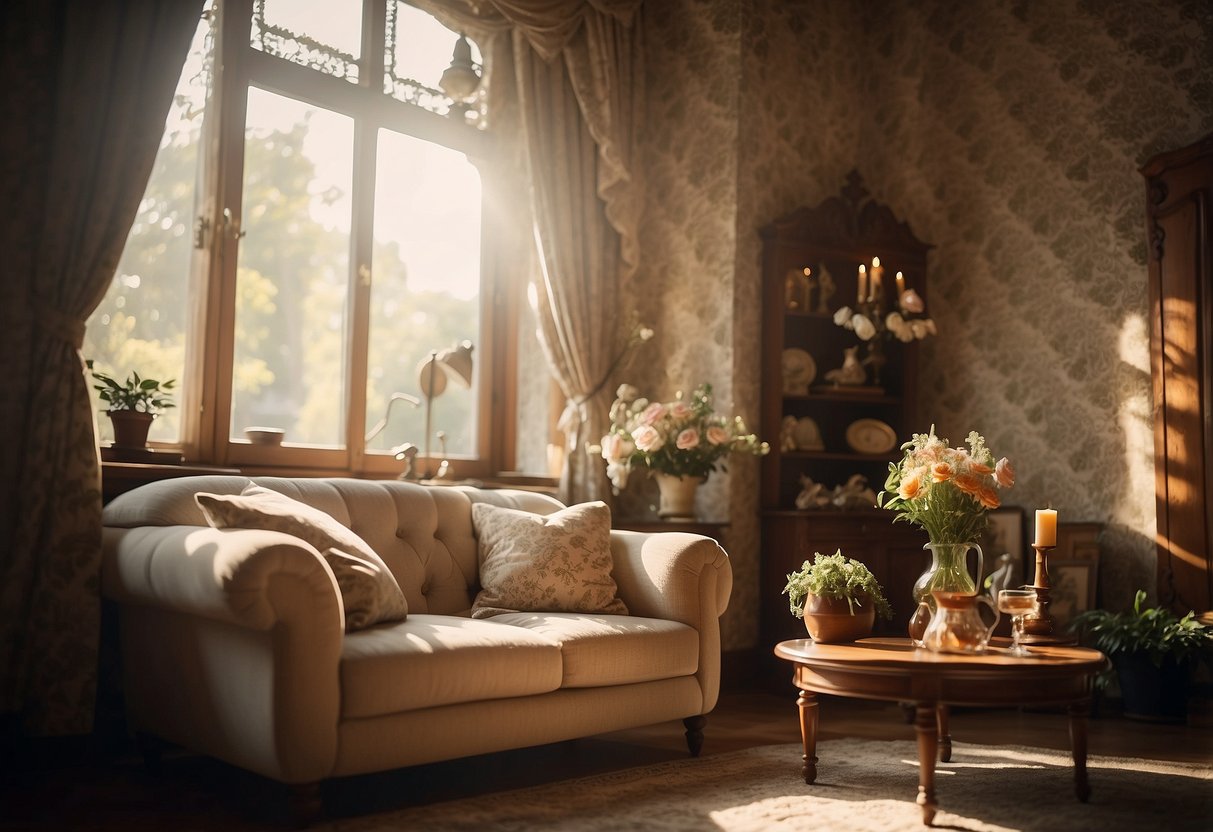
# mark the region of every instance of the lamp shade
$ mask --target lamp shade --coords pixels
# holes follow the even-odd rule
[[[474,347],[470,341],[464,340],[454,347],[433,352],[418,365],[418,386],[424,397],[432,399],[442,394],[446,388],[448,379],[452,379],[465,388],[470,388],[473,370],[472,354]]]
[[[465,101],[475,93],[481,79],[472,60],[470,43],[461,34],[454,47],[451,64],[443,73],[439,81],[439,86],[443,92],[458,102]]]

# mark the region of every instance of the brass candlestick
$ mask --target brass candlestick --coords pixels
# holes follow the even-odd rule
[[[1032,544],[1036,554],[1034,583],[1031,587],[1036,593],[1038,610],[1034,616],[1025,617],[1020,642],[1027,644],[1072,644],[1077,642],[1074,637],[1064,636],[1056,632],[1055,623],[1049,611],[1051,585],[1048,571],[1047,560],[1049,551],[1056,547]]]

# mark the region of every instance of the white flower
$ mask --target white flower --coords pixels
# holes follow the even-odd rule
[[[621,384],[616,392],[616,398],[622,402],[629,403],[637,399],[641,393],[635,386],[628,384]]]
[[[859,314],[855,314],[851,320],[853,326],[857,336],[862,340],[866,341],[875,336],[876,332],[875,326],[866,316]]]
[[[901,293],[899,300],[900,307],[908,312],[916,314],[922,313],[925,308],[925,304],[921,297],[912,289],[907,289]]]
[[[638,332],[638,336],[641,341],[648,341],[653,337],[654,333],[653,329],[646,327],[641,327]]]
[[[909,322],[914,338],[919,339],[925,338],[928,333],[928,328],[924,321],[916,319]]]
[[[935,322],[930,318],[924,318],[923,321],[927,331],[931,335],[936,335],[937,331]]]
[[[841,326],[846,326],[850,328],[848,325],[851,320],[854,313],[848,306],[844,306],[835,312],[833,319],[835,324]]]
[[[638,449],[647,453],[651,453],[658,450],[665,444],[665,440],[661,433],[651,425],[645,424],[637,428],[632,434],[632,439]]]

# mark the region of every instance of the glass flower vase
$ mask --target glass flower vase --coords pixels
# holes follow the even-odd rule
[[[914,584],[912,593],[915,609],[908,626],[908,635],[916,646],[923,647],[922,638],[937,604],[931,593],[936,590],[969,594],[977,594],[977,579],[969,571],[967,564],[969,549],[977,550],[977,577],[983,573],[983,552],[977,543],[931,543],[923,545],[931,552],[931,563]]]

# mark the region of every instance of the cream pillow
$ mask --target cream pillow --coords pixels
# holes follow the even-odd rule
[[[546,516],[484,503],[472,504],[472,520],[479,542],[481,590],[473,603],[472,616],[477,619],[514,611],[553,611],[627,614],[627,608],[617,596],[617,586],[610,573],[613,564],[610,548],[610,509],[600,501],[572,506]]]
[[[195,499],[210,525],[216,528],[253,528],[283,532],[298,537],[318,550],[332,569],[342,596],[347,632],[363,629],[379,622],[405,620],[407,612],[407,603],[398,583],[384,562],[365,541],[325,512],[272,490],[250,483],[240,495],[195,494]]]

